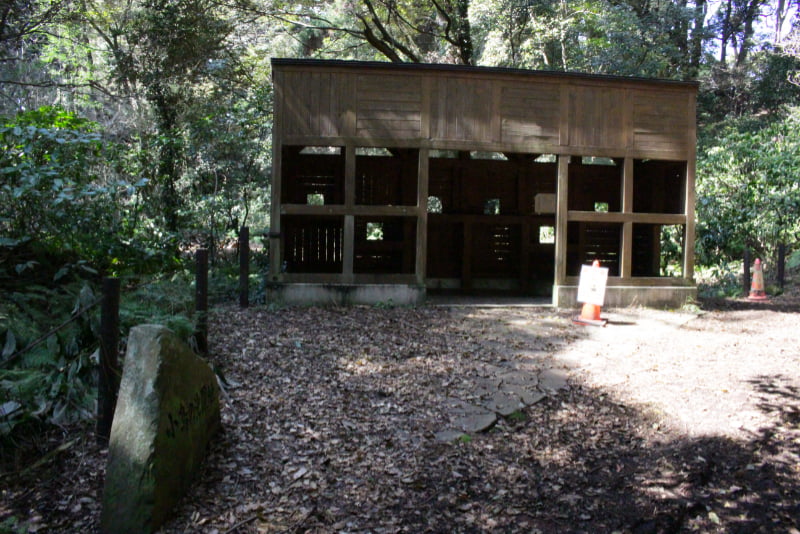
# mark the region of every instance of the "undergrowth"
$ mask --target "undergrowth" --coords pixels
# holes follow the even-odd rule
[[[47,427],[65,427],[90,421],[95,418],[99,359],[100,275],[83,262],[56,258],[47,265],[19,260],[22,256],[18,254],[0,261],[0,363],[0,468],[5,469],[19,458],[8,452],[22,446]],[[138,324],[161,324],[171,329],[182,339],[193,345],[196,328],[194,265],[186,261],[187,266],[165,275],[121,276],[120,317],[120,364],[124,359],[128,330]],[[238,301],[238,266],[230,262],[218,262],[209,271],[209,304]],[[251,267],[250,286],[250,303],[263,302],[263,276],[257,259]]]

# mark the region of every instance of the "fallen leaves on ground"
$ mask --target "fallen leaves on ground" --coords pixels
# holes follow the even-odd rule
[[[570,324],[567,314],[528,308],[353,308],[216,309],[211,320],[212,362],[223,379],[223,430],[190,491],[162,532],[247,533],[308,532],[632,532],[774,532],[795,528],[800,509],[797,481],[800,440],[800,399],[796,382],[773,376],[756,384],[779,423],[748,440],[687,437],[661,425],[658,417],[605,391],[572,381],[568,387],[497,421],[489,430],[443,442],[435,438],[451,421],[449,400],[468,395],[487,367],[522,361],[541,370],[559,367],[558,352],[586,334]],[[17,481],[3,491],[0,522],[14,517],[31,532],[90,532],[97,529],[105,452],[85,438],[26,481]]]

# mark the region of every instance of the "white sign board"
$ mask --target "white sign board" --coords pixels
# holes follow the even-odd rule
[[[594,267],[587,265],[583,265],[580,274],[577,301],[581,303],[591,304],[603,307],[605,291],[608,275],[608,268],[604,267]]]

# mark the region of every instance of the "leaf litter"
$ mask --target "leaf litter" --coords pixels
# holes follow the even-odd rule
[[[716,435],[700,436],[672,425],[666,411],[626,397],[623,385],[606,388],[582,375],[569,358],[598,356],[590,351],[608,348],[587,345],[594,333],[571,325],[568,313],[526,308],[298,308],[241,310],[218,307],[211,316],[212,361],[223,385],[223,432],[213,445],[195,484],[161,532],[248,533],[301,532],[723,532],[788,531],[797,527],[800,402],[797,375],[764,377],[750,386],[771,423],[747,437]],[[87,428],[79,441],[25,479],[9,478],[0,507],[0,522],[14,520],[29,532],[97,532],[106,451],[95,444]],[[468,399],[491,375],[512,365],[543,373],[570,372],[566,387],[549,390],[538,400],[501,417],[484,432],[455,433],[446,441],[436,436],[452,424],[451,399]],[[695,328],[708,334],[730,310],[693,319],[684,334]],[[647,346],[654,334],[640,331],[634,347],[639,354],[656,353]],[[58,445],[67,436],[53,434],[44,443]]]

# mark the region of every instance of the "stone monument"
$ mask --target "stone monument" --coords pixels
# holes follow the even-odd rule
[[[174,506],[189,487],[194,473],[201,463],[211,438],[220,426],[219,390],[214,373],[206,363],[192,352],[191,348],[166,327],[155,325],[140,325],[130,330],[119,394],[111,430],[101,521],[101,529],[105,534],[148,533],[155,531],[165,520]]]

